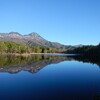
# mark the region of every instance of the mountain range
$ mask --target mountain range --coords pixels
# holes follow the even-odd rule
[[[27,35],[21,35],[20,33],[16,32],[11,32],[9,33],[0,33],[0,41],[9,41],[13,42],[22,43],[32,46],[36,45],[43,46],[51,47],[62,48],[66,47],[67,46],[56,42],[52,42],[45,39],[38,34],[39,33],[33,32]]]

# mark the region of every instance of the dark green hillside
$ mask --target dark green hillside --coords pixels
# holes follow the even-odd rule
[[[69,53],[80,54],[90,56],[100,56],[100,44],[96,45],[98,46],[93,46],[91,45],[79,47],[71,50],[69,50],[65,53]]]

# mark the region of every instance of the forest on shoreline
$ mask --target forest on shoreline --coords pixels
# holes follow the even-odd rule
[[[74,54],[78,54],[88,56],[95,56],[95,57],[100,55],[100,44],[96,45],[97,46],[90,45],[78,47],[66,50],[68,49],[66,48],[67,49],[61,48],[56,48],[44,46],[38,46],[40,45],[34,46],[30,46],[25,44],[13,42],[4,41],[0,41],[0,54],[28,54],[32,53],[30,54],[41,53],[61,53]]]
[[[37,53],[60,53],[64,51],[66,50],[62,48],[57,48],[42,46],[37,46],[39,45],[35,46],[30,46],[25,44],[13,42],[4,41],[0,41],[0,54],[9,54],[7,53],[13,54],[17,54],[15,53],[20,54],[24,54]]]
[[[79,47],[72,49],[68,50],[65,52],[64,53],[77,54],[85,56],[92,56],[97,57],[97,55],[100,59],[100,42],[99,44],[95,46],[91,45],[90,45]]]

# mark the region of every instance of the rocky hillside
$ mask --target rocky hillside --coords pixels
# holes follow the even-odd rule
[[[8,33],[0,33],[0,41],[10,41],[15,42],[19,43],[17,42],[27,44],[32,46],[33,45],[38,45],[52,47],[61,48],[66,47],[66,46],[56,42],[51,42],[45,39],[38,34],[34,32],[31,33],[27,35],[21,35],[20,33],[16,32],[12,32]]]

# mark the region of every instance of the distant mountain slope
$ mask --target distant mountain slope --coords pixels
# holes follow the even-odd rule
[[[65,45],[55,42],[51,42],[45,39],[38,34],[34,32],[31,33],[27,35],[21,35],[20,33],[16,32],[11,32],[9,33],[0,33],[0,41],[9,41],[23,43],[30,45],[38,45],[52,47],[60,48],[67,47]]]

